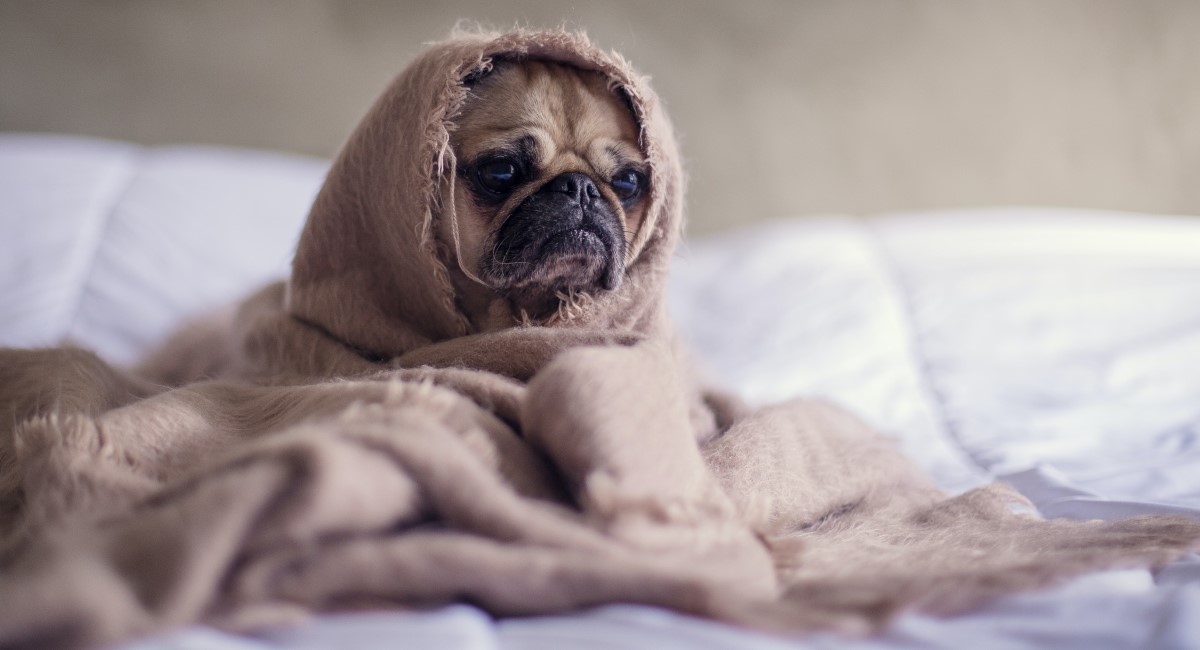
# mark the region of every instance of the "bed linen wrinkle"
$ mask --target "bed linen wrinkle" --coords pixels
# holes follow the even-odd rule
[[[139,147],[129,152],[122,160],[122,182],[118,190],[116,185],[96,218],[100,224],[94,229],[95,234],[89,247],[90,251],[75,300],[74,305],[64,331],[70,332],[79,318],[95,277],[95,268],[105,249],[105,240],[113,223],[117,211],[123,200],[138,181],[146,155],[145,148]]]
[[[903,270],[892,255],[878,232],[871,218],[861,217],[856,221],[863,238],[884,270],[886,278],[902,314],[907,356],[911,359],[920,379],[920,390],[927,401],[933,405],[933,410],[941,424],[941,430],[947,441],[960,455],[963,460],[978,469],[982,475],[990,476],[993,470],[962,441],[958,426],[947,407],[946,396],[940,388],[923,344],[923,334],[914,311],[915,306],[911,288]]]
[[[70,329],[85,285],[91,278],[92,264],[113,206],[119,203],[121,194],[137,171],[136,145],[78,137],[25,134],[0,134],[0,187],[5,198],[0,204],[0,226],[13,232],[0,263],[0,267],[11,280],[0,285],[0,298],[11,308],[26,308],[13,313],[6,334],[27,345],[53,345]],[[43,312],[42,322],[23,324],[31,315]],[[23,225],[36,222],[38,231]]]

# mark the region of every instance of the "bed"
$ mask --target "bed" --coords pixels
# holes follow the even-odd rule
[[[998,479],[1014,484],[1047,517],[1104,519],[1154,513],[1200,512],[1200,218],[1030,207],[851,216],[831,215],[773,219],[719,235],[690,238],[678,253],[670,295],[676,320],[702,361],[748,399],[762,404],[804,393],[836,400],[891,435],[946,489],[956,491]],[[321,160],[260,151],[178,146],[154,147],[66,136],[7,134],[0,144],[0,345],[28,347],[71,341],[94,349],[115,363],[130,363],[185,319],[238,299],[257,286],[285,274],[301,225],[327,165]],[[647,607],[616,605],[570,615],[497,620],[466,604],[431,611],[327,615],[303,625],[247,637],[196,627],[129,644],[128,650],[175,648],[802,648],[1009,647],[1110,648],[1200,647],[1200,557],[1191,557],[1158,571],[1112,571],[1083,578],[1049,591],[1008,597],[970,615],[947,619],[905,614],[883,637],[851,642],[825,636],[787,639],[756,634]]]

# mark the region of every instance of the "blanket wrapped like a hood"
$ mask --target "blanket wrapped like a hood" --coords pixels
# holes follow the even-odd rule
[[[905,607],[952,614],[999,594],[1045,585],[1090,569],[1162,564],[1199,544],[1200,522],[1153,516],[1114,523],[1039,520],[1016,493],[998,484],[953,497],[943,494],[885,439],[828,404],[798,401],[750,413],[734,399],[702,389],[671,329],[663,298],[668,263],[681,230],[683,179],[670,125],[656,96],[621,57],[600,51],[577,33],[520,31],[501,35],[471,33],[432,46],[405,70],[375,104],[335,161],[302,234],[290,282],[266,288],[241,306],[232,322],[187,331],[136,373],[122,373],[79,349],[0,351],[0,647],[75,647],[107,643],[197,621],[248,630],[318,611],[369,607],[419,607],[466,600],[499,615],[550,613],[610,602],[644,603],[745,625],[790,632],[820,629],[868,632]],[[470,79],[500,59],[545,59],[599,72],[630,102],[649,164],[649,210],[627,253],[627,275],[618,290],[570,298],[548,321],[481,331],[461,299],[448,186],[457,165],[448,138]]]

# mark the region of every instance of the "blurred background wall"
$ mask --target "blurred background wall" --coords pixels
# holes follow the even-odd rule
[[[331,157],[376,94],[423,44],[444,36],[459,18],[500,26],[515,24],[583,26],[600,45],[621,50],[653,78],[677,123],[691,176],[690,210],[693,231],[709,231],[754,219],[820,212],[865,212],[967,205],[1042,204],[1200,214],[1200,2],[1185,0],[603,0],[557,2],[457,0],[398,2],[339,0],[76,0],[0,1],[0,129],[80,133],[152,143],[191,142],[262,147]]]

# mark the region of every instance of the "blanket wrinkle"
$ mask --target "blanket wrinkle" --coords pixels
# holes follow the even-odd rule
[[[661,101],[628,62],[569,31],[464,32],[429,47],[394,79],[334,160],[301,235],[290,277],[183,331],[132,371],[118,370],[82,349],[0,350],[0,648],[91,648],[198,622],[246,631],[340,609],[430,607],[452,602],[471,602],[498,616],[544,614],[615,602],[639,603],[790,635],[817,630],[866,635],[908,609],[951,615],[1013,591],[1051,585],[1090,570],[1161,565],[1200,546],[1200,522],[1180,517],[1144,517],[1109,523],[1043,520],[1019,511],[1029,504],[1008,487],[993,485],[952,497],[942,492],[883,436],[829,403],[800,399],[756,410],[701,380],[665,311],[666,273],[683,225],[684,178],[674,137]],[[563,307],[542,323],[516,312],[485,319],[456,290],[446,264],[458,218],[446,196],[458,165],[448,138],[471,79],[500,59],[551,61],[602,74],[629,105],[647,162],[646,216],[631,237],[624,281],[615,290],[563,296]]]

